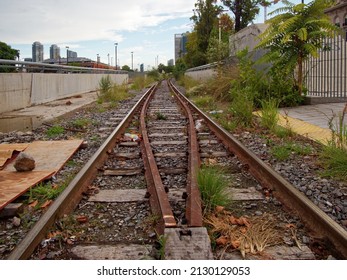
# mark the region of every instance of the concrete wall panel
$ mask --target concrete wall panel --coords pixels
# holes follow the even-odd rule
[[[16,110],[22,108],[28,107],[30,104],[31,82],[32,78],[32,74],[28,73],[0,73],[0,113],[10,111]]]
[[[102,77],[109,75],[113,83],[120,84],[128,82],[128,74],[70,74],[36,73],[0,73],[0,113],[21,109],[33,105],[35,105],[88,92],[95,91],[99,88],[99,83]]]

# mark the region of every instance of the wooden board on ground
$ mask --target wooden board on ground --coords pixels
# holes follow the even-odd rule
[[[76,151],[84,140],[65,140],[61,141],[37,141],[30,143],[26,143],[27,147],[24,151],[35,159],[35,168],[33,171],[23,172],[17,172],[14,167],[14,160],[10,161],[3,170],[0,170],[0,210],[24,193],[31,187],[51,177],[62,168],[64,164]],[[17,143],[13,145],[16,147]]]
[[[11,159],[12,157],[14,152],[16,151],[20,152],[24,150],[28,147],[29,143],[20,143],[18,144],[0,144],[0,169],[2,169],[7,161]]]

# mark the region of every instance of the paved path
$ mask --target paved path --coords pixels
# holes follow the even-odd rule
[[[296,107],[288,108],[284,108],[280,109],[281,116],[279,122],[279,124],[285,127],[289,127],[295,132],[311,139],[321,142],[325,143],[331,139],[331,131],[329,128],[329,122],[333,117],[333,124],[336,128],[336,123],[341,115],[346,104],[344,103],[330,103],[326,104],[306,105]]]

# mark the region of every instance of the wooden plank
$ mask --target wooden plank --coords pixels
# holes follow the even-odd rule
[[[92,196],[88,199],[88,201],[97,202],[115,202],[113,203],[122,202],[135,202],[148,200],[145,197],[147,190],[145,189],[119,189],[117,190],[101,190],[96,194]]]
[[[160,174],[161,173],[170,174],[180,174],[187,173],[187,169],[185,168],[163,168],[159,169]]]
[[[11,159],[14,152],[17,151],[19,152],[24,150],[28,147],[29,143],[20,143],[16,144],[0,144],[0,168],[2,169],[7,161]]]
[[[14,167],[14,161],[13,161],[6,165],[4,169],[0,171],[0,209],[1,209],[14,200],[26,192],[31,187],[49,178],[61,169],[64,164],[78,148],[83,142],[83,140],[64,140],[60,141],[36,141],[29,144],[25,150],[25,152],[32,156],[35,160],[35,168],[33,171],[25,172],[17,172]]]
[[[210,153],[200,153],[200,157],[203,158],[211,158],[222,157],[226,157],[231,154],[227,152],[212,152]]]
[[[118,144],[120,145],[118,146],[132,147],[137,146],[140,144],[137,142],[122,142]]]
[[[114,156],[118,159],[133,159],[140,158],[140,153],[130,153],[118,152],[120,153],[115,153]]]
[[[106,169],[103,174],[103,175],[110,176],[130,176],[134,175],[141,174],[143,170],[142,168],[130,168],[126,169]]]
[[[186,145],[187,143],[187,141],[153,141],[152,140],[151,145]]]
[[[253,187],[249,187],[251,188],[230,188],[228,191],[232,199],[232,200],[241,201],[256,200],[260,200],[264,199],[264,197],[262,193],[258,191]]]
[[[149,137],[149,138],[154,137],[183,137],[186,139],[187,138],[189,137],[183,135],[185,134],[183,133],[166,133],[168,134],[160,133],[152,133],[154,134],[150,134]]]
[[[19,213],[23,212],[24,203],[10,203],[4,207],[0,212],[0,218],[5,218],[12,217],[18,214]]]
[[[53,169],[46,171],[36,171],[20,172],[12,171],[14,172],[8,171],[1,171],[0,174],[0,210],[10,203],[23,194],[31,187],[46,179],[50,178],[54,173]]]
[[[205,140],[199,140],[199,144],[203,145],[210,144],[217,144],[221,142],[217,140],[203,139]]]
[[[177,152],[177,153],[174,152],[170,153],[166,152],[166,153],[164,152],[162,153],[156,153],[155,152],[154,157],[172,157],[176,158],[183,157],[187,156],[187,153],[183,153],[185,152],[181,153]]]
[[[35,171],[39,171],[48,170],[58,172],[66,161],[72,156],[83,142],[80,138],[76,140],[47,141],[35,141],[29,144],[25,151],[25,152],[33,157],[35,161]],[[16,171],[14,167],[14,163],[10,163],[3,169],[6,171]]]

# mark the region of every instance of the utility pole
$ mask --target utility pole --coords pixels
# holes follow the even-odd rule
[[[69,46],[66,46],[66,65],[68,65],[68,52]]]
[[[133,70],[133,50],[131,53],[131,57],[132,67],[131,69]]]
[[[117,49],[118,43],[114,43],[115,47],[115,67],[117,71]]]

